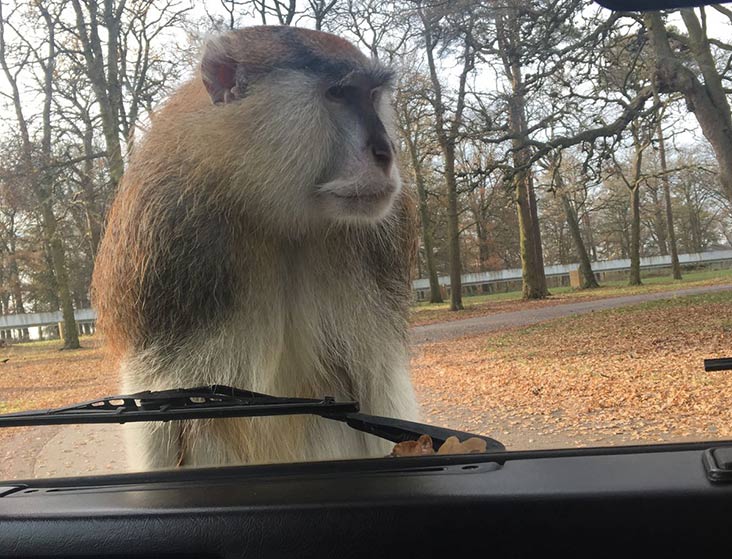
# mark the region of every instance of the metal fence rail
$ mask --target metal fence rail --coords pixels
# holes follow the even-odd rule
[[[522,276],[520,268],[465,274],[461,276],[463,286],[505,281],[520,280]],[[701,253],[685,254],[679,254],[680,265],[706,264],[714,262],[732,260],[732,250],[719,250]],[[621,271],[630,269],[630,259],[617,259],[612,260],[592,262],[593,272]],[[671,266],[671,256],[653,256],[641,258],[641,269]],[[562,275],[567,275],[578,268],[579,263],[545,266],[545,273],[547,277]],[[429,280],[425,278],[412,281],[412,290],[429,290]],[[440,276],[438,280],[440,285],[449,286],[450,282],[449,276]]]
[[[44,326],[53,325],[63,321],[63,317],[60,310],[55,312],[33,313],[28,313],[8,315],[0,315],[0,330]],[[74,315],[77,322],[81,324],[88,323],[96,321],[96,312],[91,308],[75,310]]]

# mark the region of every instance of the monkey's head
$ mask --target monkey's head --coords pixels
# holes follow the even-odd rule
[[[261,26],[233,31],[211,39],[204,49],[200,76],[211,102],[205,113],[212,142],[220,133],[227,167],[232,169],[231,189],[240,188],[244,203],[269,216],[305,227],[316,222],[376,223],[390,214],[401,188],[401,183],[395,160],[390,100],[390,71],[368,58],[347,41],[331,34],[298,28]]]

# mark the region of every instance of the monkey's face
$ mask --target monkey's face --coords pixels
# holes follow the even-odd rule
[[[395,163],[389,86],[390,72],[370,60],[348,42],[336,36],[311,30],[283,27],[255,27],[229,33],[208,41],[201,64],[201,78],[216,108],[206,113],[207,125],[220,140],[212,142],[224,149],[226,161],[236,165],[232,184],[248,211],[270,218],[272,225],[287,226],[289,233],[301,231],[318,223],[375,223],[389,216],[402,184]]]
[[[356,76],[336,84],[325,82],[320,85],[319,92],[332,129],[332,138],[329,147],[331,151],[323,182],[315,185],[313,202],[321,216],[338,221],[372,222],[380,220],[388,215],[401,188],[401,180],[395,164],[395,149],[391,135],[390,90],[387,84],[377,84],[369,76]]]

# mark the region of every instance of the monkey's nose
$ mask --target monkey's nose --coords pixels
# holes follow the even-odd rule
[[[369,148],[376,164],[380,168],[385,172],[388,172],[392,163],[393,157],[393,151],[388,141],[384,139],[380,138],[379,139],[373,140],[369,143]]]

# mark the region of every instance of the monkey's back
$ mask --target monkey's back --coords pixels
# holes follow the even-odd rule
[[[205,118],[196,118],[198,113],[204,114],[208,103],[203,89],[193,81],[181,89],[153,118],[151,129],[136,147],[108,215],[105,232],[95,264],[92,285],[93,301],[99,315],[99,325],[108,345],[118,354],[143,349],[153,343],[178,340],[206,324],[223,317],[230,305],[235,273],[231,266],[233,237],[239,229],[230,217],[231,207],[225,207],[220,200],[216,183],[220,178],[203,167],[203,162],[211,159],[207,144],[187,141],[189,127],[199,124],[199,133],[205,134]]]

